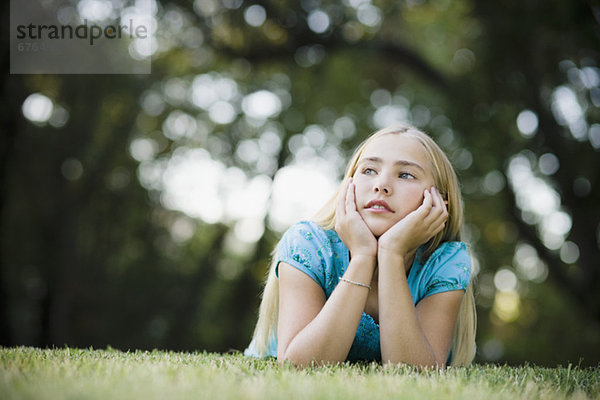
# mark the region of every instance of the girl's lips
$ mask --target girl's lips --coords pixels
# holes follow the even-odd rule
[[[371,200],[364,208],[372,212],[388,212],[395,213],[384,200]]]

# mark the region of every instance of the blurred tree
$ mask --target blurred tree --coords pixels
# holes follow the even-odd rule
[[[347,156],[372,130],[404,119],[432,134],[451,157],[461,176],[466,202],[467,228],[479,281],[480,359],[553,364],[583,357],[588,364],[600,361],[600,284],[597,264],[600,230],[598,172],[600,81],[597,9],[582,2],[513,1],[501,4],[466,1],[285,1],[199,0],[157,2],[157,48],[150,77],[6,76],[3,88],[5,141],[12,150],[3,153],[0,187],[3,286],[13,343],[89,345],[127,347],[223,350],[245,346],[254,322],[258,292],[270,252],[286,222],[276,216],[278,182],[286,166],[322,164],[331,178],[340,177]],[[39,92],[69,112],[65,126],[37,126],[22,119],[21,106],[29,94]],[[206,201],[200,207],[180,199],[193,192]],[[264,210],[251,205],[250,196],[263,198]],[[295,181],[301,192],[316,186],[316,178],[308,185]]]
[[[489,214],[490,205],[487,197],[475,192],[472,201],[486,203],[477,219],[485,237],[478,241],[479,251],[490,253],[489,263],[496,258],[499,265],[515,266],[520,279],[518,289],[525,304],[512,333],[502,326],[495,329],[512,349],[508,358],[514,361],[528,358],[534,352],[547,362],[568,358],[564,349],[551,345],[552,341],[562,343],[561,337],[580,337],[587,345],[573,352],[593,363],[599,356],[590,349],[597,348],[600,317],[600,280],[597,261],[600,241],[600,219],[598,173],[600,165],[598,135],[598,9],[585,2],[507,2],[499,7],[476,2],[473,12],[480,24],[481,35],[473,50],[477,57],[477,76],[466,76],[455,83],[464,95],[461,102],[465,110],[471,110],[473,119],[451,118],[475,149],[482,149],[488,159],[474,164],[484,190],[499,176],[496,171],[501,171],[507,183],[495,196],[493,216]],[[548,268],[550,282],[541,287],[528,285],[527,275],[541,266]],[[537,338],[529,347],[517,339],[526,332]],[[499,302],[496,296],[492,316],[497,325]],[[541,342],[551,351],[553,355],[544,354]],[[572,321],[575,314],[582,322]],[[554,339],[539,341],[540,336]]]
[[[10,117],[10,105],[6,94],[12,89],[8,79],[3,79],[0,85],[0,91],[3,95],[1,100],[0,119],[1,123],[0,132],[0,227],[4,226],[3,221],[7,188],[6,181],[8,174],[8,161],[10,152],[13,147],[14,137],[16,133],[16,128],[15,119]],[[7,285],[5,276],[4,259],[0,256],[0,345],[7,345],[11,344],[10,326],[8,313],[9,307],[9,299],[5,289]],[[4,76],[9,72],[10,54],[7,39],[9,36],[9,24],[4,24],[0,33],[3,39],[0,39],[3,46],[3,57],[0,65]],[[2,21],[9,21],[10,6],[5,4],[1,10]],[[0,245],[4,242],[0,238]]]

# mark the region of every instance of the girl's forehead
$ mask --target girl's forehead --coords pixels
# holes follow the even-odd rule
[[[365,147],[361,155],[360,159],[373,157],[409,160],[429,164],[430,159],[424,147],[419,140],[408,135],[396,134],[391,133],[383,135],[372,139]]]

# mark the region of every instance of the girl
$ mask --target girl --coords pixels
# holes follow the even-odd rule
[[[420,367],[439,367],[471,364],[475,350],[475,309],[470,279],[470,263],[465,244],[459,241],[463,222],[461,197],[457,177],[445,154],[429,136],[413,127],[402,126],[378,131],[359,146],[348,164],[343,181],[336,195],[318,212],[313,221],[303,221],[289,228],[274,251],[253,338],[245,354],[258,357],[276,356],[281,364],[286,361],[298,366],[367,360],[396,364],[404,363]]]

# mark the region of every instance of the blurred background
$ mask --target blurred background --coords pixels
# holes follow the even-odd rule
[[[245,348],[252,333],[269,254],[283,231],[294,222],[309,217],[335,190],[350,152],[375,129],[405,120],[431,134],[450,157],[461,179],[466,211],[465,239],[471,244],[478,308],[478,362],[596,365],[600,362],[600,7],[578,0],[509,0],[500,2],[467,0],[271,0],[152,0],[152,46],[133,55],[152,58],[151,75],[9,75],[8,23],[4,23],[0,119],[0,344],[41,346],[225,351]],[[72,0],[72,11],[98,23],[109,14],[126,13],[126,2],[113,0]],[[2,5],[6,22],[10,5]]]

